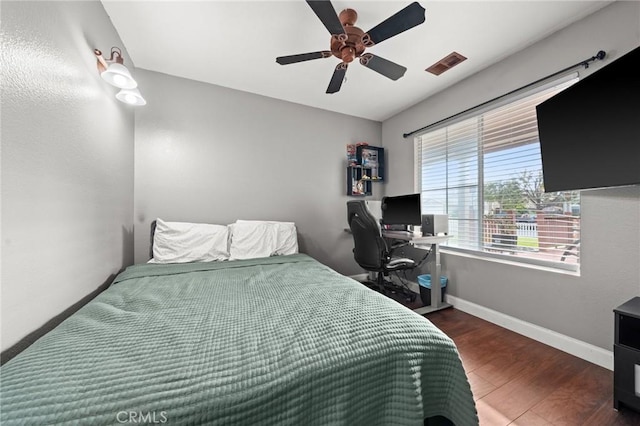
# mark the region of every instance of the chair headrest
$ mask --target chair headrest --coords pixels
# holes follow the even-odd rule
[[[347,202],[348,221],[350,228],[353,218],[357,216],[360,220],[368,226],[374,227],[379,230],[379,225],[376,218],[373,215],[368,209],[364,200],[355,200]]]

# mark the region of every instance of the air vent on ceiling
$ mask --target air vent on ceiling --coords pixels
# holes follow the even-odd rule
[[[457,65],[467,59],[466,57],[456,52],[452,52],[452,53],[445,57],[440,60],[426,69],[425,71],[429,72],[435,75],[439,75]]]

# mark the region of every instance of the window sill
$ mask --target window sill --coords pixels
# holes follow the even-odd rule
[[[530,258],[525,261],[517,261],[509,259],[508,256],[462,249],[458,248],[441,246],[440,252],[443,254],[458,256],[479,260],[532,269],[571,276],[580,277],[580,265],[576,264],[556,265],[549,262],[540,261],[539,263],[535,263]]]

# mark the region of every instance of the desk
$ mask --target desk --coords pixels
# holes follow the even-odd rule
[[[427,268],[432,277],[431,296],[431,305],[421,307],[413,311],[421,315],[447,308],[453,306],[447,303],[441,302],[441,289],[440,282],[441,268],[439,247],[440,243],[446,242],[451,237],[450,235],[440,236],[428,236],[424,237],[416,236],[412,233],[401,231],[391,231],[383,230],[382,235],[386,238],[407,241],[416,248],[421,249],[431,249],[431,253],[427,260]]]

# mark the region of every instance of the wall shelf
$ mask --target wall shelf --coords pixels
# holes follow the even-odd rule
[[[370,178],[371,169],[363,166],[347,166],[347,195],[352,196],[361,196],[372,195],[372,182],[375,181]]]
[[[385,165],[384,148],[365,145],[361,145],[356,148],[356,159],[358,164],[362,166],[370,169],[369,175],[373,181],[384,182],[385,174]]]
[[[384,160],[384,148],[365,145],[359,145],[356,149],[356,160],[357,164],[350,163],[347,167],[347,176],[346,183],[348,196],[365,196],[372,195],[372,183],[377,182],[384,182],[385,173]]]

